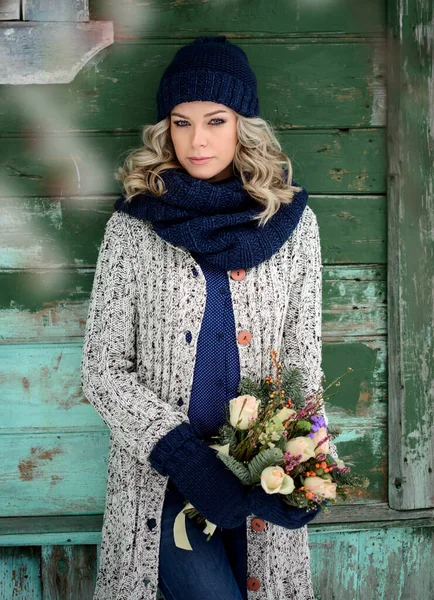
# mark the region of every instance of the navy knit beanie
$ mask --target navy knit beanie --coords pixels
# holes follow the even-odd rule
[[[257,95],[257,82],[256,77],[248,62],[247,56],[242,49],[229,41],[225,35],[211,37],[203,36],[198,38],[191,43],[180,48],[163,74],[156,96],[159,121],[168,115],[173,107],[183,102],[202,101],[211,101],[223,104],[231,108],[243,116],[252,117],[259,115],[259,103]]]

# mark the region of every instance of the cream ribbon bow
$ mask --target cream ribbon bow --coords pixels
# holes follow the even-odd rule
[[[182,549],[189,550],[193,550],[189,542],[186,531],[186,515],[184,511],[191,508],[194,508],[192,504],[188,503],[178,514],[175,519],[173,529],[174,538],[176,546]],[[212,535],[217,527],[218,526],[205,519],[206,526],[202,533]],[[209,446],[219,452],[221,452],[226,455],[229,455],[229,443],[223,446],[220,446],[216,444]]]

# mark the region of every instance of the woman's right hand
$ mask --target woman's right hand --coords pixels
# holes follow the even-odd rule
[[[281,498],[279,493],[271,494],[267,494],[261,486],[256,486],[249,494],[247,500],[250,511],[250,513],[272,523],[288,529],[296,529],[308,524],[311,520],[315,518],[321,508],[312,509],[308,511],[304,508],[293,507],[285,503]]]
[[[248,511],[247,498],[248,494],[247,489],[217,456],[216,452],[196,436],[192,427],[188,422],[183,422],[168,433],[156,443],[149,456],[149,462],[160,474],[169,476],[177,488],[201,515],[216,525],[223,528],[235,528],[245,521]]]

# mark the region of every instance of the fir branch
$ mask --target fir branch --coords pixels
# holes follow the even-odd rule
[[[224,454],[221,452],[217,452],[217,456],[232,472],[244,485],[250,485],[250,474],[248,469],[245,465],[238,461],[232,456]]]

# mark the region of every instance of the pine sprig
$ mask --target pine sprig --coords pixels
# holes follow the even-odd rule
[[[305,405],[305,397],[302,390],[303,378],[301,370],[297,367],[283,369],[282,374],[282,386],[285,391],[286,397],[290,397],[295,411]]]
[[[343,486],[360,488],[365,489],[369,486],[370,480],[365,476],[348,471],[340,472],[336,469],[334,469],[333,472],[334,477],[339,486]]]
[[[250,473],[248,468],[243,464],[235,459],[233,456],[227,455],[221,452],[217,452],[217,456],[232,472],[244,485],[250,485]]]

